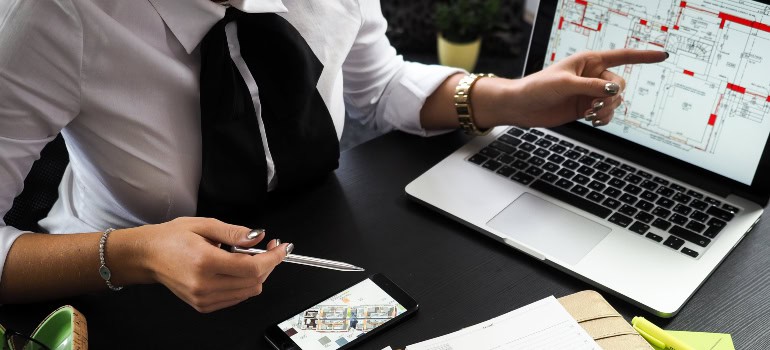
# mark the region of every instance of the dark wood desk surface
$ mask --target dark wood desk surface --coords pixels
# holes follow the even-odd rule
[[[400,133],[391,133],[343,153],[339,171],[323,185],[299,197],[278,201],[270,210],[269,235],[296,244],[296,253],[345,261],[367,268],[367,273],[381,272],[392,278],[420,302],[420,310],[413,318],[373,338],[359,348],[380,350],[387,345],[399,347],[444,334],[493,317],[550,295],[561,296],[592,287],[469,229],[409,200],[403,191],[406,184],[467,140],[458,133],[425,139]],[[130,287],[116,293],[111,292],[31,305],[8,305],[0,307],[0,324],[28,332],[51,311],[61,304],[71,303],[87,317],[91,349],[139,349],[152,348],[191,349],[268,349],[268,344],[262,339],[263,329],[302,307],[365,277],[366,273],[344,273],[283,263],[269,278],[263,294],[234,307],[209,314],[199,314],[163,287],[156,285]],[[667,320],[657,318],[613,296],[602,293],[626,318],[641,314],[668,329],[731,333],[737,349],[770,349],[770,220],[764,219],[738,246],[675,318]]]

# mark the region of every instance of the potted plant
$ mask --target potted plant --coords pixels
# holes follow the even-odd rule
[[[498,20],[500,11],[500,0],[450,0],[447,2],[439,3],[436,8],[436,24],[438,31],[438,52],[440,64],[450,66],[459,67],[470,71],[474,69],[481,45],[481,37],[495,26]]]

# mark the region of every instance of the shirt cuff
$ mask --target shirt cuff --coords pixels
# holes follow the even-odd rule
[[[28,231],[23,231],[10,226],[0,226],[0,280],[2,280],[2,273],[4,270],[4,265],[9,251],[11,247],[17,238],[22,234]]]
[[[385,121],[402,131],[412,134],[423,136],[431,136],[445,133],[455,129],[441,130],[425,130],[420,123],[420,112],[427,98],[451,75],[466,72],[462,69],[437,65],[428,65],[412,62],[405,62],[403,67],[390,85],[385,93],[389,101],[383,104],[385,109],[383,114]]]

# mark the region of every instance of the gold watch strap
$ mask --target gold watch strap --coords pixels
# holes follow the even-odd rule
[[[474,85],[480,78],[487,77],[495,77],[495,74],[468,74],[459,81],[457,87],[455,88],[454,101],[455,108],[458,115],[458,120],[460,125],[464,132],[470,135],[486,135],[491,129],[491,128],[480,130],[475,123],[473,116],[473,110],[471,100],[471,92]]]

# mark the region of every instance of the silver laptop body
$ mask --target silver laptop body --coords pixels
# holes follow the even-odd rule
[[[767,138],[770,133],[770,71],[751,57],[770,57],[770,32],[757,21],[748,29],[746,20],[760,3],[750,1],[700,2],[658,1],[646,7],[624,7],[622,0],[609,9],[597,2],[542,0],[530,42],[525,74],[533,73],[569,54],[584,49],[607,49],[618,41],[633,40],[634,48],[665,46],[673,57],[660,65],[645,67],[620,67],[614,70],[629,82],[624,97],[626,102],[608,127],[595,129],[579,121],[553,130],[498,127],[488,135],[475,138],[406,186],[407,195],[474,229],[662,317],[672,317],[758,221],[768,200],[770,165]],[[752,49],[739,42],[742,52],[725,53],[724,33],[728,33],[731,41],[750,40]],[[678,121],[696,117],[706,103],[710,112],[703,116],[703,126],[677,125]],[[712,36],[716,42],[693,51],[687,43],[698,36],[700,45]],[[645,13],[655,6],[668,9],[662,20],[659,13]],[[694,63],[705,57],[713,59],[700,66]],[[739,37],[737,33],[751,31],[754,37]],[[654,104],[658,119],[648,117]],[[635,201],[623,190],[637,191]],[[702,134],[703,145],[692,140]],[[649,94],[658,90],[665,92],[654,97]],[[669,75],[678,69],[682,76]],[[746,74],[734,74],[728,67]],[[721,31],[717,36],[708,30]]]

